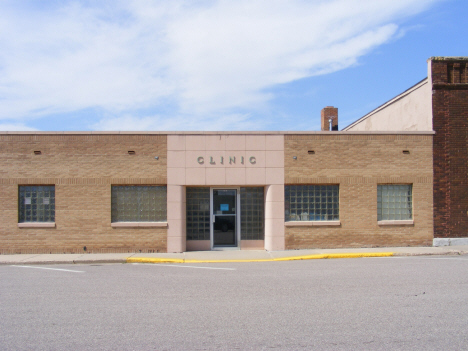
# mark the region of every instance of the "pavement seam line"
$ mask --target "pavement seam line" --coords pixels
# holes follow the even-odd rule
[[[127,263],[227,263],[250,262],[262,262],[285,261],[301,260],[322,259],[352,258],[377,257],[387,257],[394,256],[394,252],[377,252],[375,253],[351,253],[329,254],[321,254],[296,256],[266,259],[237,259],[215,260],[198,260],[182,258],[183,259],[165,258],[156,258],[134,257],[127,257]]]
[[[27,262],[27,260],[40,256],[42,254],[36,254],[31,257],[24,258],[24,259],[19,262]]]

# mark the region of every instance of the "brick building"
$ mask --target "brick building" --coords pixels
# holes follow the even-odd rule
[[[468,158],[468,74],[467,66],[468,58],[433,58],[430,63],[432,82],[432,92],[433,128],[436,132],[433,139],[434,191],[434,230],[436,238],[447,238],[468,237],[468,174],[467,170]]]
[[[428,77],[393,99],[363,117],[344,129],[346,131],[363,131],[384,130],[388,131],[431,130],[435,132],[433,139],[433,175],[434,193],[433,197],[434,215],[434,244],[447,245],[451,242],[468,243],[468,239],[459,239],[468,237],[468,175],[467,171],[468,157],[468,72],[467,67],[468,57],[433,57],[428,60]]]
[[[395,99],[370,113],[342,131],[338,131],[337,109],[327,106],[322,112],[322,132],[0,132],[0,157],[3,165],[0,180],[1,208],[0,253],[85,252],[177,252],[191,250],[233,249],[262,249],[273,250],[311,248],[432,245],[434,234],[447,237],[464,236],[466,206],[463,194],[466,174],[461,175],[462,162],[451,137],[466,147],[466,72],[463,59],[433,59],[428,62],[433,74]],[[372,126],[383,126],[387,117],[398,114],[397,130],[373,130]],[[434,110],[434,132],[432,128],[432,110]]]

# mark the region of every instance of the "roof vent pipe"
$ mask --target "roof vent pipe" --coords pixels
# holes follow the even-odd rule
[[[324,131],[338,131],[338,108],[336,108],[332,106],[327,106],[321,110],[321,130]]]

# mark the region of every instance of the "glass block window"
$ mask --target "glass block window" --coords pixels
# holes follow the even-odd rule
[[[55,222],[55,186],[19,186],[19,223],[30,222]]]
[[[378,185],[377,203],[378,213],[378,220],[408,220],[412,219],[412,185],[400,185],[388,184],[386,185]]]
[[[244,187],[246,188],[240,188],[241,214],[241,240],[264,240],[264,187]]]
[[[186,236],[187,240],[210,240],[210,188],[202,187],[186,187]]]
[[[285,187],[285,221],[326,221],[339,220],[339,185],[291,185]]]
[[[167,186],[112,186],[111,196],[112,208],[112,222],[163,222],[167,220]]]

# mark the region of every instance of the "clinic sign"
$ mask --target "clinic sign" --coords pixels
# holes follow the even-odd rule
[[[238,162],[243,165],[247,162],[253,165],[257,164],[256,163],[256,157],[254,156],[247,157],[241,156],[242,157],[231,156],[224,158],[226,157],[221,156],[216,158],[212,156],[206,157],[200,156],[197,158],[197,162],[201,165],[204,165],[205,163],[211,165],[221,164],[222,165],[226,164],[227,165],[234,165]]]

